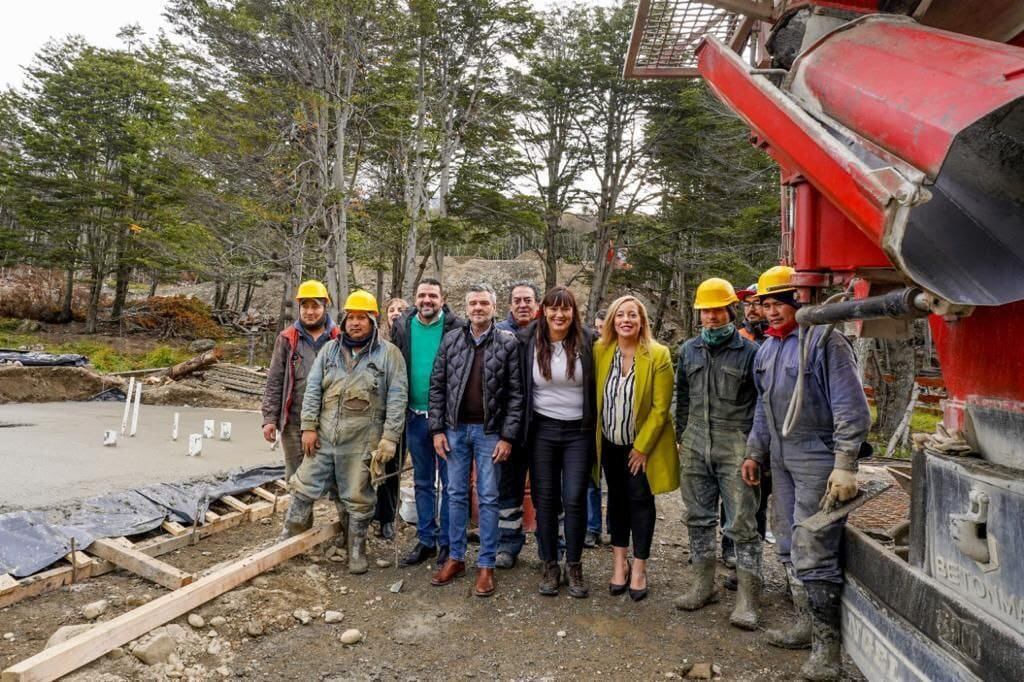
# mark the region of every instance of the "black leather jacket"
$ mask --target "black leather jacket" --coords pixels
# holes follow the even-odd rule
[[[498,433],[503,440],[514,443],[519,440],[524,419],[524,405],[518,339],[511,333],[492,326],[481,342],[484,352],[482,381],[483,385],[484,429],[486,433]],[[443,338],[436,357],[430,382],[429,403],[429,429],[432,435],[456,426],[476,348],[468,326],[448,332]]]

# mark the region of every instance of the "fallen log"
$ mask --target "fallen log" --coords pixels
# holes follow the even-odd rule
[[[217,363],[222,358],[223,352],[220,348],[214,348],[172,367],[168,371],[167,376],[173,380],[177,380]]]
[[[218,569],[195,582],[108,621],[98,624],[87,631],[11,666],[2,672],[2,682],[19,682],[56,679],[85,665],[113,649],[141,636],[153,629],[196,608],[279,564],[332,538],[340,531],[340,524],[336,523],[315,528],[273,545],[249,557]]]

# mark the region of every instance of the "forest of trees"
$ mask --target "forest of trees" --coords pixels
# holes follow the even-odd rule
[[[282,304],[301,278],[322,277],[337,302],[355,285],[387,294],[408,294],[426,269],[440,271],[446,254],[494,256],[509,247],[537,252],[545,264],[545,287],[558,283],[558,261],[579,263],[592,292],[586,308],[593,312],[612,290],[635,289],[657,305],[657,321],[670,300],[688,301],[698,280],[715,273],[745,286],[778,257],[778,178],[773,165],[747,142],[748,130],[696,81],[626,81],[621,77],[634,9],[632,2],[610,7],[567,5],[539,14],[527,0],[170,0],[166,10],[174,35],[152,37],[131,26],[122,29],[120,49],[97,48],[74,36],[55,39],[35,56],[22,86],[0,93],[0,266],[30,265],[64,273],[60,319],[71,319],[72,284],[88,288],[86,328],[96,331],[104,286],[113,287],[110,318],[118,319],[132,282],[155,285],[192,276],[217,283],[215,307],[226,307],[232,295],[246,306],[254,287],[271,277],[284,280]],[[566,212],[587,216],[596,229],[582,236],[563,225]],[[614,269],[606,253],[627,247],[630,269]]]

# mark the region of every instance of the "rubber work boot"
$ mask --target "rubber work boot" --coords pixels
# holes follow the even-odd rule
[[[761,581],[759,576],[748,571],[738,568],[736,573],[738,584],[737,599],[733,610],[730,616],[730,623],[737,628],[750,631],[756,630],[758,623],[758,609],[757,605],[761,587]]]
[[[312,528],[313,520],[313,501],[298,494],[293,493],[291,502],[284,520],[284,527],[278,539],[280,541],[300,534]]]
[[[561,570],[557,561],[545,561],[542,576],[539,585],[539,593],[546,596],[557,596],[559,592]]]
[[[568,589],[569,595],[575,598],[587,598],[589,594],[589,589],[584,579],[581,562],[567,562],[566,566],[568,575]]]
[[[768,629],[765,634],[767,643],[778,648],[793,649],[805,649],[811,646],[811,618],[809,601],[807,592],[803,583],[796,577],[795,570],[789,563],[785,567],[796,614],[792,626],[784,629]]]
[[[711,603],[717,602],[720,597],[715,581],[716,560],[715,553],[715,532],[713,528],[695,527],[689,527],[690,549],[694,574],[694,581],[689,590],[674,601],[677,609],[690,611],[697,610]]]
[[[349,516],[348,542],[348,570],[350,574],[364,574],[369,569],[366,554],[366,547],[367,533],[370,519],[357,520]]]
[[[736,578],[738,585],[737,601],[730,617],[731,624],[741,629],[748,630],[756,630],[758,623],[758,601],[761,589],[761,566],[762,552],[760,540],[753,542],[738,543],[735,547],[737,562]]]
[[[341,501],[335,501],[334,503],[338,515],[338,519],[341,529],[334,539],[334,544],[336,548],[346,550],[348,545],[348,537],[349,517],[348,512],[344,505]]]
[[[811,607],[812,625],[812,640],[811,653],[801,669],[801,678],[817,682],[829,682],[839,680],[841,672],[840,599],[842,585],[819,581],[807,581],[806,588]]]

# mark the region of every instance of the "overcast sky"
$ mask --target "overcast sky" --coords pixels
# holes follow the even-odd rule
[[[155,34],[162,28],[170,30],[162,15],[167,0],[30,0],[26,2],[15,0],[0,0],[0,88],[10,85],[20,85],[23,79],[22,67],[30,63],[34,54],[51,38],[61,38],[70,34],[82,34],[89,43],[103,47],[120,47],[120,41],[115,37],[122,26],[137,22],[149,36]],[[555,0],[533,0],[534,6],[544,10],[554,4]],[[595,0],[594,4],[609,4],[609,0]]]

